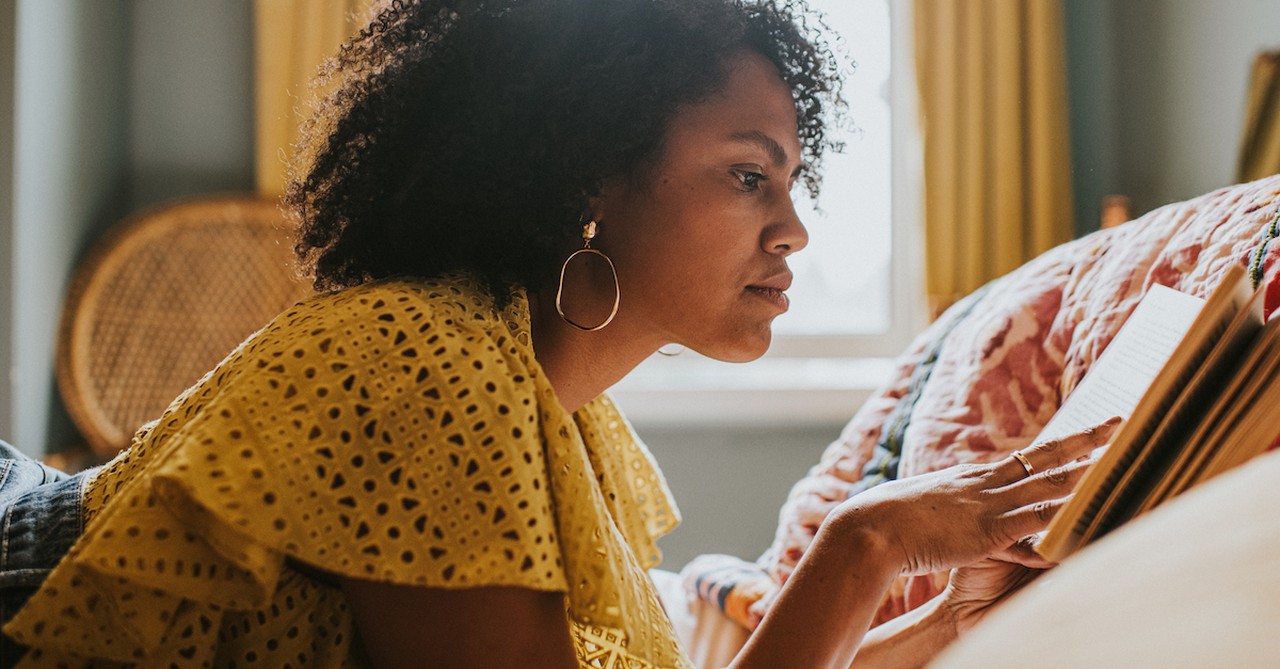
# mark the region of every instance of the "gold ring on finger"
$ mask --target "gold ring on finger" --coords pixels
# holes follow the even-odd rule
[[[1025,471],[1028,477],[1034,475],[1035,470],[1032,464],[1025,454],[1024,454],[1019,450],[1014,450],[1011,454],[1012,457],[1019,462]]]

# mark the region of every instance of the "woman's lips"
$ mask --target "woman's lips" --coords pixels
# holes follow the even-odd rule
[[[788,311],[789,306],[789,299],[783,290],[760,286],[748,286],[747,289],[750,293],[770,302],[782,312]]]

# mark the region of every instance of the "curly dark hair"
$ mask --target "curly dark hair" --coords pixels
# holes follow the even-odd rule
[[[640,178],[659,153],[665,130],[678,107],[707,98],[723,84],[732,55],[751,48],[772,61],[794,93],[805,166],[802,181],[814,195],[819,185],[817,166],[829,144],[825,115],[840,104],[838,66],[821,34],[822,22],[797,0],[394,0],[322,69],[321,86],[333,87],[306,126],[283,202],[299,224],[298,257],[318,290],[332,290],[394,275],[432,276],[462,269],[485,281],[500,300],[513,284],[536,290],[547,282],[550,263],[574,244],[587,203],[609,178]]]

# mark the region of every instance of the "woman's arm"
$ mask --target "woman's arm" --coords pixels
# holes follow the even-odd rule
[[[878,668],[909,669],[923,666],[960,635],[964,634],[996,606],[1032,580],[1042,572],[1019,565],[991,560],[982,561],[953,571],[946,590],[926,603],[873,629],[867,633],[853,663],[853,669],[874,669]]]
[[[957,629],[954,621],[940,597],[935,597],[925,604],[872,629],[867,633],[852,665],[852,669],[878,669],[882,668],[911,669],[924,666],[957,637]]]
[[[1024,538],[1045,528],[1088,465],[1076,460],[1108,440],[1119,420],[1113,421],[1057,441],[1039,444],[1024,451],[1030,469],[1011,457],[992,464],[963,466],[884,484],[845,502],[829,516],[775,602],[732,665],[734,669],[793,667],[846,669],[859,650],[884,592],[897,575],[925,573],[971,564],[988,557],[1035,567],[1050,566],[1033,552]],[[891,656],[894,667],[925,665],[954,635],[958,624],[945,600],[868,638],[866,651],[860,659],[867,667]]]
[[[732,665],[733,669],[794,667],[833,668],[846,667],[860,646],[883,594],[901,570],[901,564],[880,535],[856,524],[856,519],[846,516],[825,522],[777,599]]]
[[[438,667],[443,669],[518,666],[576,669],[578,665],[568,627],[563,593],[538,591],[515,587],[482,587],[454,590],[394,585],[342,578],[341,585],[353,615],[364,648],[373,666],[379,669]]]
[[[900,560],[883,540],[852,514],[846,514],[837,521],[824,524],[774,604],[732,666],[736,669],[759,667],[847,667],[856,653],[855,669],[882,667],[906,668],[923,666],[956,637],[956,625],[940,597],[867,632],[885,591],[903,567]],[[845,566],[837,573],[823,574],[824,566],[841,563]],[[855,525],[841,528],[842,523]]]

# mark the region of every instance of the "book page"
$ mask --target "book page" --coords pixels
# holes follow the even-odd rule
[[[1064,437],[1099,424],[1113,416],[1129,417],[1136,405],[1183,338],[1203,306],[1205,300],[1159,285],[1153,285],[1099,358],[1036,438],[1038,442]]]
[[[1203,304],[1162,368],[1156,374],[1107,449],[1085,474],[1068,502],[1052,520],[1038,551],[1049,560],[1061,560],[1099,532],[1098,513],[1112,497],[1117,485],[1143,450],[1153,432],[1229,324],[1251,295],[1242,267],[1234,266],[1227,271],[1219,285]],[[1168,317],[1172,323],[1184,322],[1192,303],[1168,294],[1173,291],[1153,286],[1145,297],[1176,305],[1168,309],[1155,309],[1148,312],[1157,321]],[[1146,330],[1144,320],[1133,318],[1139,313],[1136,308],[1121,330],[1130,329]],[[1112,351],[1109,347],[1094,367],[1103,362]],[[1139,341],[1143,347],[1151,345],[1145,338]],[[1078,393],[1072,393],[1071,402]],[[1118,363],[1107,362],[1109,367]]]
[[[1131,415],[1133,426],[1132,436],[1112,443],[1124,453],[1103,480],[1088,508],[1087,527],[1081,530],[1080,539],[1086,543],[1129,519],[1147,489],[1154,465],[1153,458],[1161,446],[1154,438],[1160,427],[1174,421],[1195,421],[1194,415],[1203,413],[1204,403],[1193,401],[1185,405],[1181,416],[1170,415],[1182,396],[1191,391],[1192,379],[1206,377],[1206,370],[1201,364],[1210,362],[1213,352],[1226,339],[1236,339],[1226,333],[1254,295],[1240,267],[1236,266],[1227,271],[1205,304],[1195,322]],[[1212,362],[1216,365],[1231,368],[1219,371],[1213,370],[1208,376],[1217,378],[1230,377],[1240,362],[1237,356],[1223,356]],[[1174,449],[1182,448],[1186,442],[1179,442]]]

